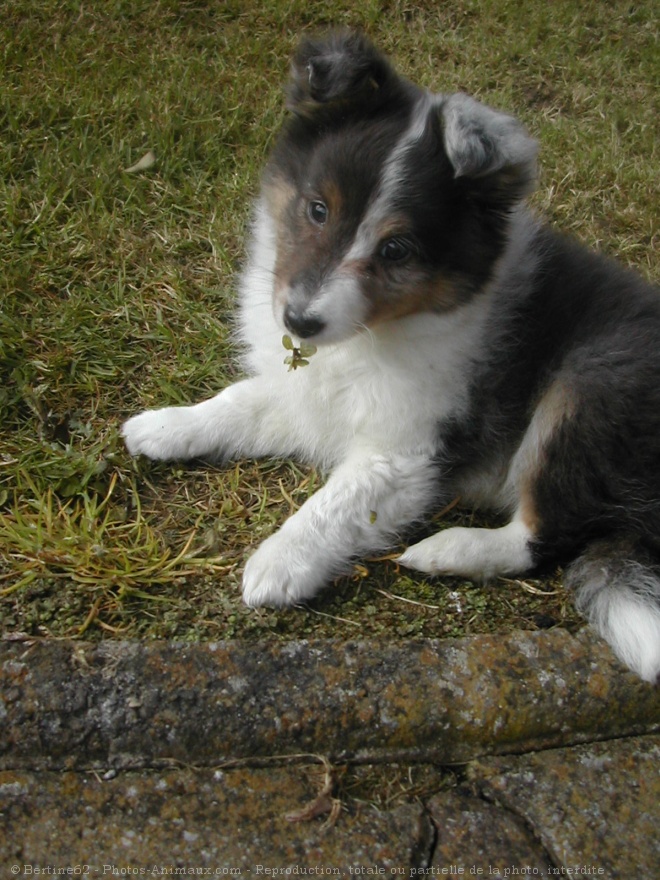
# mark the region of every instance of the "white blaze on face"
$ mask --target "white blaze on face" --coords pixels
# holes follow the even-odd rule
[[[326,281],[317,295],[314,307],[314,314],[319,316],[325,323],[325,328],[313,341],[323,343],[338,342],[348,338],[365,325],[368,309],[368,304],[363,295],[358,272],[355,268],[351,269],[339,267]]]
[[[384,166],[380,182],[375,192],[375,196],[358,228],[355,238],[344,260],[350,262],[365,260],[371,258],[378,248],[384,229],[396,214],[395,197],[402,184],[407,163],[409,150],[417,144],[426,130],[429,112],[433,104],[433,96],[425,93],[419,100],[413,113],[413,117],[409,126],[393,149]]]

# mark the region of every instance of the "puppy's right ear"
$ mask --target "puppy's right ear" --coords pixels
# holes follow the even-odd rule
[[[312,118],[320,109],[354,104],[361,105],[371,102],[379,102],[379,94],[386,82],[393,74],[387,61],[363,35],[355,32],[341,32],[332,34],[321,40],[306,40],[299,47],[294,57],[288,93],[287,107],[297,115]]]
[[[485,201],[513,204],[521,199],[533,189],[536,178],[537,143],[516,119],[487,106],[460,92],[445,99],[442,106],[445,147],[456,177],[471,182],[473,194]]]

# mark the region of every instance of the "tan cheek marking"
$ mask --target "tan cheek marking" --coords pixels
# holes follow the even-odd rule
[[[406,292],[397,294],[390,297],[379,295],[377,288],[370,298],[370,305],[368,323],[373,325],[390,320],[394,320],[414,314],[429,312],[440,313],[450,311],[467,302],[468,298],[451,279],[445,278],[428,281],[416,281],[412,276]]]
[[[270,215],[274,221],[276,234],[276,261],[274,269],[274,283],[273,294],[275,303],[282,307],[285,305],[286,280],[282,277],[281,266],[285,253],[290,249],[288,244],[289,224],[284,220],[296,195],[295,189],[281,178],[275,178],[264,185],[264,194],[267,202]]]
[[[277,265],[282,262],[283,252],[290,249],[289,239],[291,234],[290,225],[287,216],[290,212],[290,208],[296,197],[296,190],[282,178],[275,178],[264,185],[264,194],[268,205],[268,209],[275,226],[276,240],[276,265],[275,270],[277,275]],[[276,282],[276,290],[279,285]]]
[[[318,264],[325,253],[332,245],[333,227],[341,216],[343,201],[341,192],[338,186],[332,182],[325,182],[319,197],[327,204],[329,211],[328,222],[323,226],[316,226],[299,212],[297,216],[292,216],[291,205],[299,196],[293,188],[284,186],[275,195],[274,205],[279,214],[275,215],[277,234],[277,253],[274,271],[275,278],[274,291],[275,300],[281,305],[285,304],[287,290],[292,280],[305,268]]]
[[[297,229],[297,224],[291,222],[291,207],[297,198],[297,193],[294,187],[281,178],[276,177],[264,185],[264,194],[268,204],[268,208],[275,225],[276,237],[276,257],[274,269],[274,301],[283,307],[285,303],[285,294],[292,276],[296,271],[295,258],[304,247],[302,240],[302,231]]]
[[[269,209],[271,215],[278,227],[281,223],[284,214],[296,196],[295,189],[283,179],[276,177],[264,184],[263,190]]]
[[[317,231],[309,226],[303,226],[288,228],[284,225],[278,230],[277,245],[277,255],[274,270],[276,295],[290,286],[292,280],[305,268],[318,262],[319,257],[323,251],[323,247],[319,240]]]
[[[336,220],[342,216],[344,205],[344,200],[340,187],[333,181],[326,181],[322,187],[322,197],[328,207],[329,211],[330,223]]]

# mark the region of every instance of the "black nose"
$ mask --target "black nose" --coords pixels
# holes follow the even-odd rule
[[[284,312],[284,322],[288,330],[301,339],[309,338],[318,334],[324,329],[325,325],[324,321],[312,315],[306,314],[304,310],[301,311],[290,305],[287,305]]]

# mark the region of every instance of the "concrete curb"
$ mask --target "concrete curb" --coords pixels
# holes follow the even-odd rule
[[[172,761],[211,767],[228,761],[304,753],[322,754],[339,761],[423,760],[446,764],[465,762],[486,755],[509,754],[660,731],[660,690],[636,679],[588,629],[575,636],[560,629],[543,632],[395,643],[330,641],[277,643],[155,643],[5,642],[0,645],[0,769],[44,770],[148,767]]]

